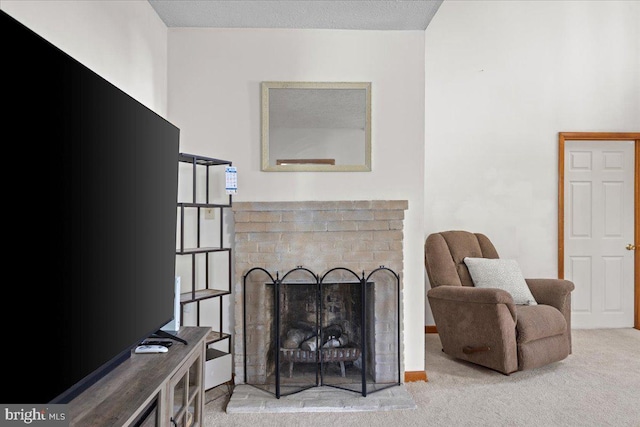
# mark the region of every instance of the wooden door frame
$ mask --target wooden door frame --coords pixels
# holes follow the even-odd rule
[[[635,241],[630,243],[638,245],[640,242],[640,194],[640,133],[634,132],[629,133],[607,132],[559,132],[558,183],[558,278],[564,279],[564,161],[565,141],[575,140],[590,141],[634,141],[635,147],[635,156],[634,162],[635,166],[634,189],[634,237]],[[634,327],[640,330],[640,250],[634,250]]]

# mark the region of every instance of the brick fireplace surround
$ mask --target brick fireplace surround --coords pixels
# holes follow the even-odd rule
[[[403,233],[404,211],[409,207],[406,200],[367,200],[361,201],[300,201],[278,202],[233,202],[235,237],[235,281],[234,288],[235,298],[234,317],[235,321],[234,358],[235,383],[244,383],[243,306],[243,278],[245,273],[254,267],[261,267],[275,275],[276,272],[284,273],[298,266],[302,266],[320,274],[332,268],[343,267],[358,273],[364,272],[368,273],[383,265],[396,272],[400,277],[400,301],[402,301],[403,285],[402,279],[403,261]],[[402,347],[402,318],[400,318],[400,342]],[[403,352],[401,347],[401,372],[403,375]]]

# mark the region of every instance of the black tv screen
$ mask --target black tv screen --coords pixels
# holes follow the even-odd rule
[[[128,357],[134,346],[173,320],[176,235],[179,138],[178,128],[5,13],[0,11],[2,93],[0,97],[5,171],[5,216],[11,273],[4,285],[3,305],[6,313],[16,313],[6,320],[5,349],[1,403],[66,403]]]

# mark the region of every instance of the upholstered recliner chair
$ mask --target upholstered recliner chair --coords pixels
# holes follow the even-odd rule
[[[431,234],[425,240],[425,265],[431,288],[427,293],[428,299],[445,354],[453,357],[484,366],[508,375],[519,370],[528,370],[565,359],[571,352],[571,319],[570,296],[575,284],[567,280],[551,279],[524,279],[514,260],[501,260],[491,241],[483,234],[455,230]]]

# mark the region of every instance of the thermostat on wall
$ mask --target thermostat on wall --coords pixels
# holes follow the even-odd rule
[[[225,170],[226,174],[226,194],[237,194],[237,168],[232,166],[228,166]]]

